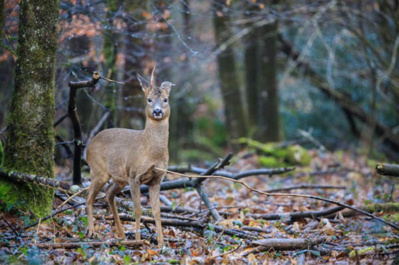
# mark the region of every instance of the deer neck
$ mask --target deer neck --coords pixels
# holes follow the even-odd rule
[[[147,142],[147,147],[150,149],[149,152],[157,156],[166,156],[168,152],[169,125],[169,118],[159,121],[155,121],[149,118],[147,118],[145,127],[144,132],[145,138]]]

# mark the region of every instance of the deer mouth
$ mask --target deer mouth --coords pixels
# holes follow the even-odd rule
[[[153,113],[152,115],[154,119],[162,119],[164,115],[163,113]]]

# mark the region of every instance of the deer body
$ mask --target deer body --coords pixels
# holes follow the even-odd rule
[[[106,190],[108,201],[115,220],[118,234],[122,238],[126,238],[116,209],[115,196],[128,184],[130,185],[132,200],[133,200],[136,223],[136,240],[140,240],[140,221],[141,215],[140,184],[147,184],[149,188],[149,193],[158,236],[158,245],[163,246],[163,237],[160,219],[160,204],[159,200],[160,186],[165,173],[155,168],[167,169],[169,156],[168,149],[169,123],[170,108],[168,102],[169,91],[172,85],[170,82],[165,82],[158,88],[153,88],[153,76],[150,84],[139,76],[139,80],[145,93],[147,101],[146,112],[146,125],[144,130],[133,130],[117,128],[104,130],[94,137],[87,149],[87,162],[90,167],[91,183],[88,194],[86,204],[89,225],[88,236],[92,236],[94,229],[92,209],[95,198],[102,187],[112,178],[113,182]]]

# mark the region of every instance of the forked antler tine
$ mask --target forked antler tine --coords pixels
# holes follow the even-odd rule
[[[152,90],[154,87],[154,76],[156,68],[156,64],[155,63],[153,70],[152,71],[150,83],[151,87]]]

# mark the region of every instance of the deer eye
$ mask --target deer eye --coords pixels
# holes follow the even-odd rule
[[[165,97],[164,102],[167,103],[168,101],[167,97],[166,99]]]
[[[148,100],[148,103],[150,103],[152,102],[152,99],[148,98],[147,102]]]

